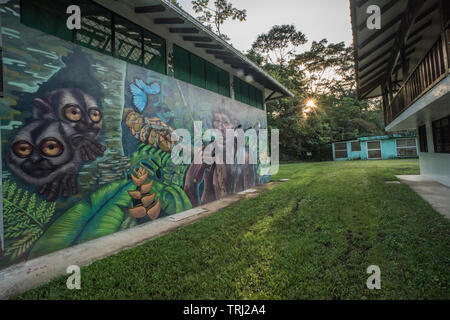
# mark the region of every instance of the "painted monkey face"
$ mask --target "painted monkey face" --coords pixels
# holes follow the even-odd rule
[[[78,89],[60,89],[50,93],[43,99],[35,99],[35,104],[39,110],[43,110],[42,112],[38,112],[38,118],[44,119],[49,118],[56,120],[60,120],[71,126],[78,134],[92,138],[96,138],[102,128],[103,120],[103,115],[94,98]]]
[[[102,127],[102,112],[98,107],[94,99],[80,90],[72,89],[74,90],[61,90],[56,93],[57,97],[56,101],[61,119],[66,122],[75,129],[78,133],[94,138],[98,135]]]
[[[57,122],[50,122],[39,120],[35,120],[19,132],[12,142],[10,152],[7,158],[8,165],[16,170],[13,170],[23,178],[29,177],[36,178],[42,178],[46,177],[63,165],[69,162],[73,156],[73,152],[69,145],[66,143],[64,135],[61,132],[61,125]]]

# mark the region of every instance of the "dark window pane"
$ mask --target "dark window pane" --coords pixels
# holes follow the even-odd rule
[[[249,104],[252,106],[256,107],[256,88],[250,85],[249,86]]]
[[[192,53],[190,57],[191,73],[191,83],[197,86],[204,88],[206,87],[206,76],[205,61],[201,58],[193,54]]]
[[[371,159],[381,159],[381,150],[369,150],[368,153],[368,158]]]
[[[450,153],[450,118],[448,117],[432,122],[433,132],[433,136],[435,148],[435,153]]]
[[[81,23],[81,30],[77,30],[76,35],[76,39],[77,43],[88,48],[110,55],[112,52],[112,39],[111,13],[92,2],[87,0],[79,1],[82,16]]]
[[[142,65],[142,39],[141,28],[137,25],[129,21],[118,16],[115,16],[115,56],[125,61],[139,65]]]
[[[335,143],[335,150],[339,150],[341,151],[343,150],[347,150],[347,146],[346,142],[341,142],[343,143]]]
[[[207,62],[206,65],[206,88],[211,91],[218,93],[219,91],[219,74],[220,70],[216,66],[212,64]]]
[[[356,142],[351,142],[351,150],[352,152],[356,152],[361,151],[360,141],[359,143],[359,141],[354,141]]]
[[[347,158],[348,154],[347,156],[347,152],[346,150],[342,151],[338,150],[335,150],[335,158],[338,159]]]
[[[371,141],[367,142],[367,147],[369,150],[372,149],[381,149],[380,142],[381,141]]]
[[[257,108],[261,109],[263,110],[264,108],[263,103],[263,99],[262,92],[259,90],[257,90],[256,99],[257,97]]]
[[[401,148],[397,149],[397,156],[400,157],[417,157],[417,154],[415,146],[414,148]]]
[[[410,147],[414,147],[416,146],[416,142],[414,138],[409,138],[411,139],[398,139],[396,140],[397,148]]]
[[[426,129],[426,125],[419,127],[419,138],[420,148],[420,152],[428,152],[427,136]]]
[[[144,67],[151,70],[164,74],[166,74],[166,43],[164,39],[154,34],[147,30],[144,30]]]
[[[233,84],[234,90],[235,100],[240,101],[242,101],[241,92],[241,80],[235,76],[233,78]]]
[[[230,78],[229,73],[223,70],[220,70],[219,79],[219,93],[227,97],[230,97]]]
[[[189,52],[180,47],[175,45],[174,48],[174,76],[178,79],[186,82],[190,82],[190,78],[189,69],[190,61]]]
[[[27,0],[21,2],[22,4],[21,12],[22,14],[21,18],[23,23],[28,26],[39,30],[45,33],[50,34],[68,41],[72,41],[73,37],[73,31],[68,29],[66,25],[67,17],[66,11],[68,6],[73,2],[69,0],[52,1],[50,0]]]
[[[241,101],[246,104],[249,104],[249,85],[244,81],[242,81],[241,84],[241,96],[242,100]]]

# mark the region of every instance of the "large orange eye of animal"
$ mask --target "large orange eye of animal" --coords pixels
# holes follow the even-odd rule
[[[57,140],[52,138],[48,138],[41,143],[41,150],[43,154],[47,156],[54,157],[59,155],[62,153],[64,149],[62,144]]]
[[[26,157],[30,155],[32,153],[33,149],[32,145],[29,143],[25,141],[19,141],[14,144],[12,149],[16,156],[21,157]]]
[[[74,105],[67,105],[64,110],[65,112],[65,116],[69,121],[76,122],[81,120],[82,116],[82,112],[80,108],[78,106]]]
[[[93,108],[89,110],[89,116],[91,120],[95,123],[96,123],[100,122],[102,118],[102,114],[100,110],[95,108]]]

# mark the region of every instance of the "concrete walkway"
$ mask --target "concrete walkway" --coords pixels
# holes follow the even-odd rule
[[[450,188],[443,185],[435,181],[423,176],[417,175],[397,175],[396,177],[402,182],[408,185],[426,201],[438,212],[440,213],[448,219],[450,219]]]
[[[68,267],[72,265],[85,266],[95,261],[147,242],[169,232],[195,222],[243,199],[255,196],[260,193],[273,188],[282,182],[271,182],[222,199],[190,210],[166,217],[123,231],[90,241],[25,262],[13,265],[0,271],[0,300],[4,300],[46,283],[58,276],[65,275]]]

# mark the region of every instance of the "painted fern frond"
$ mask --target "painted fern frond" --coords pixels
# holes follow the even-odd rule
[[[37,200],[36,194],[31,194],[27,191],[17,187],[17,184],[6,179],[3,183],[3,207],[4,221],[5,253],[12,261],[25,253],[40,237],[43,234],[45,225],[50,221],[55,211],[55,203],[49,203],[44,200]]]
[[[11,261],[22,255],[36,242],[43,233],[42,229],[34,227],[28,230],[28,232],[22,237],[18,239],[6,247],[6,255],[10,257]]]

